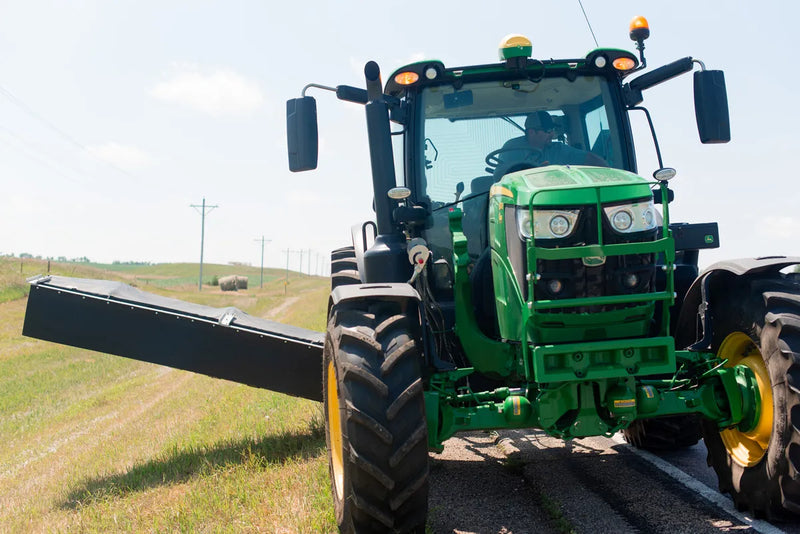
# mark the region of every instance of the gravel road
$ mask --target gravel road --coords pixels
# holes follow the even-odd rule
[[[579,533],[759,533],[800,532],[800,524],[771,524],[749,518],[734,510],[728,498],[717,493],[715,475],[705,464],[705,449],[702,444],[661,459],[637,451],[617,438],[589,438],[565,442],[534,431],[526,430],[495,433],[467,433],[447,441],[443,454],[431,454],[431,476],[429,524],[435,533],[500,533],[507,534],[572,532]]]

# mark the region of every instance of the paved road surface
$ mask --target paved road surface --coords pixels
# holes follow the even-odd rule
[[[495,433],[470,433],[448,440],[443,454],[431,454],[430,526],[436,533],[549,533],[573,531],[577,533],[755,533],[770,534],[783,532],[800,534],[800,522],[773,524],[750,518],[734,509],[729,497],[718,494],[715,474],[706,465],[704,444],[658,458],[632,448],[618,438],[589,438],[567,442],[526,430]]]

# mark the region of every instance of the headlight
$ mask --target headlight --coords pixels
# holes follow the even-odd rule
[[[554,239],[568,237],[575,231],[579,210],[533,210],[533,220],[534,234],[536,239]],[[531,236],[531,212],[523,207],[517,210],[517,222],[519,231],[522,236],[529,239]]]
[[[603,208],[606,216],[609,222],[614,230],[621,233],[632,233],[651,230],[657,227],[655,208],[652,199],[646,202],[640,202],[628,204],[612,206]]]

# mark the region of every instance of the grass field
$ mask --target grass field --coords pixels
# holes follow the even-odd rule
[[[203,532],[330,532],[336,530],[329,490],[320,404],[159,366],[21,337],[27,290],[24,278],[47,271],[47,262],[0,257],[0,443],[0,532],[198,531]],[[263,290],[258,287],[260,268],[206,265],[203,279],[235,273],[250,276],[249,290],[223,294],[218,288],[206,287],[199,294],[196,285],[197,265],[113,266],[52,263],[52,274],[119,280],[159,294],[214,306],[235,306],[252,314],[320,331],[324,329],[329,279],[292,274],[285,289],[282,271],[266,271]]]

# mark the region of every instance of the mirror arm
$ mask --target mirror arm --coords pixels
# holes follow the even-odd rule
[[[658,161],[659,169],[665,168],[664,167],[661,154],[659,145],[653,123],[649,112],[646,108],[642,107],[630,107],[629,110],[637,110],[642,111],[645,113],[651,132],[655,147],[655,149]]]
[[[690,57],[685,57],[662,66],[654,70],[639,76],[623,86],[625,100],[628,107],[630,108],[637,105],[643,101],[642,92],[677,76],[681,75],[692,70],[694,60]]]
[[[323,85],[314,83],[307,84],[302,90],[300,95],[303,97],[307,97],[306,93],[308,89],[312,88],[316,88],[328,91],[335,92],[338,90],[333,87]]]
[[[333,87],[314,83],[310,83],[305,86],[301,92],[301,96],[305,97],[308,89],[315,88],[335,93],[338,99],[355,103],[366,104],[368,100],[366,90],[355,87],[344,85]]]

